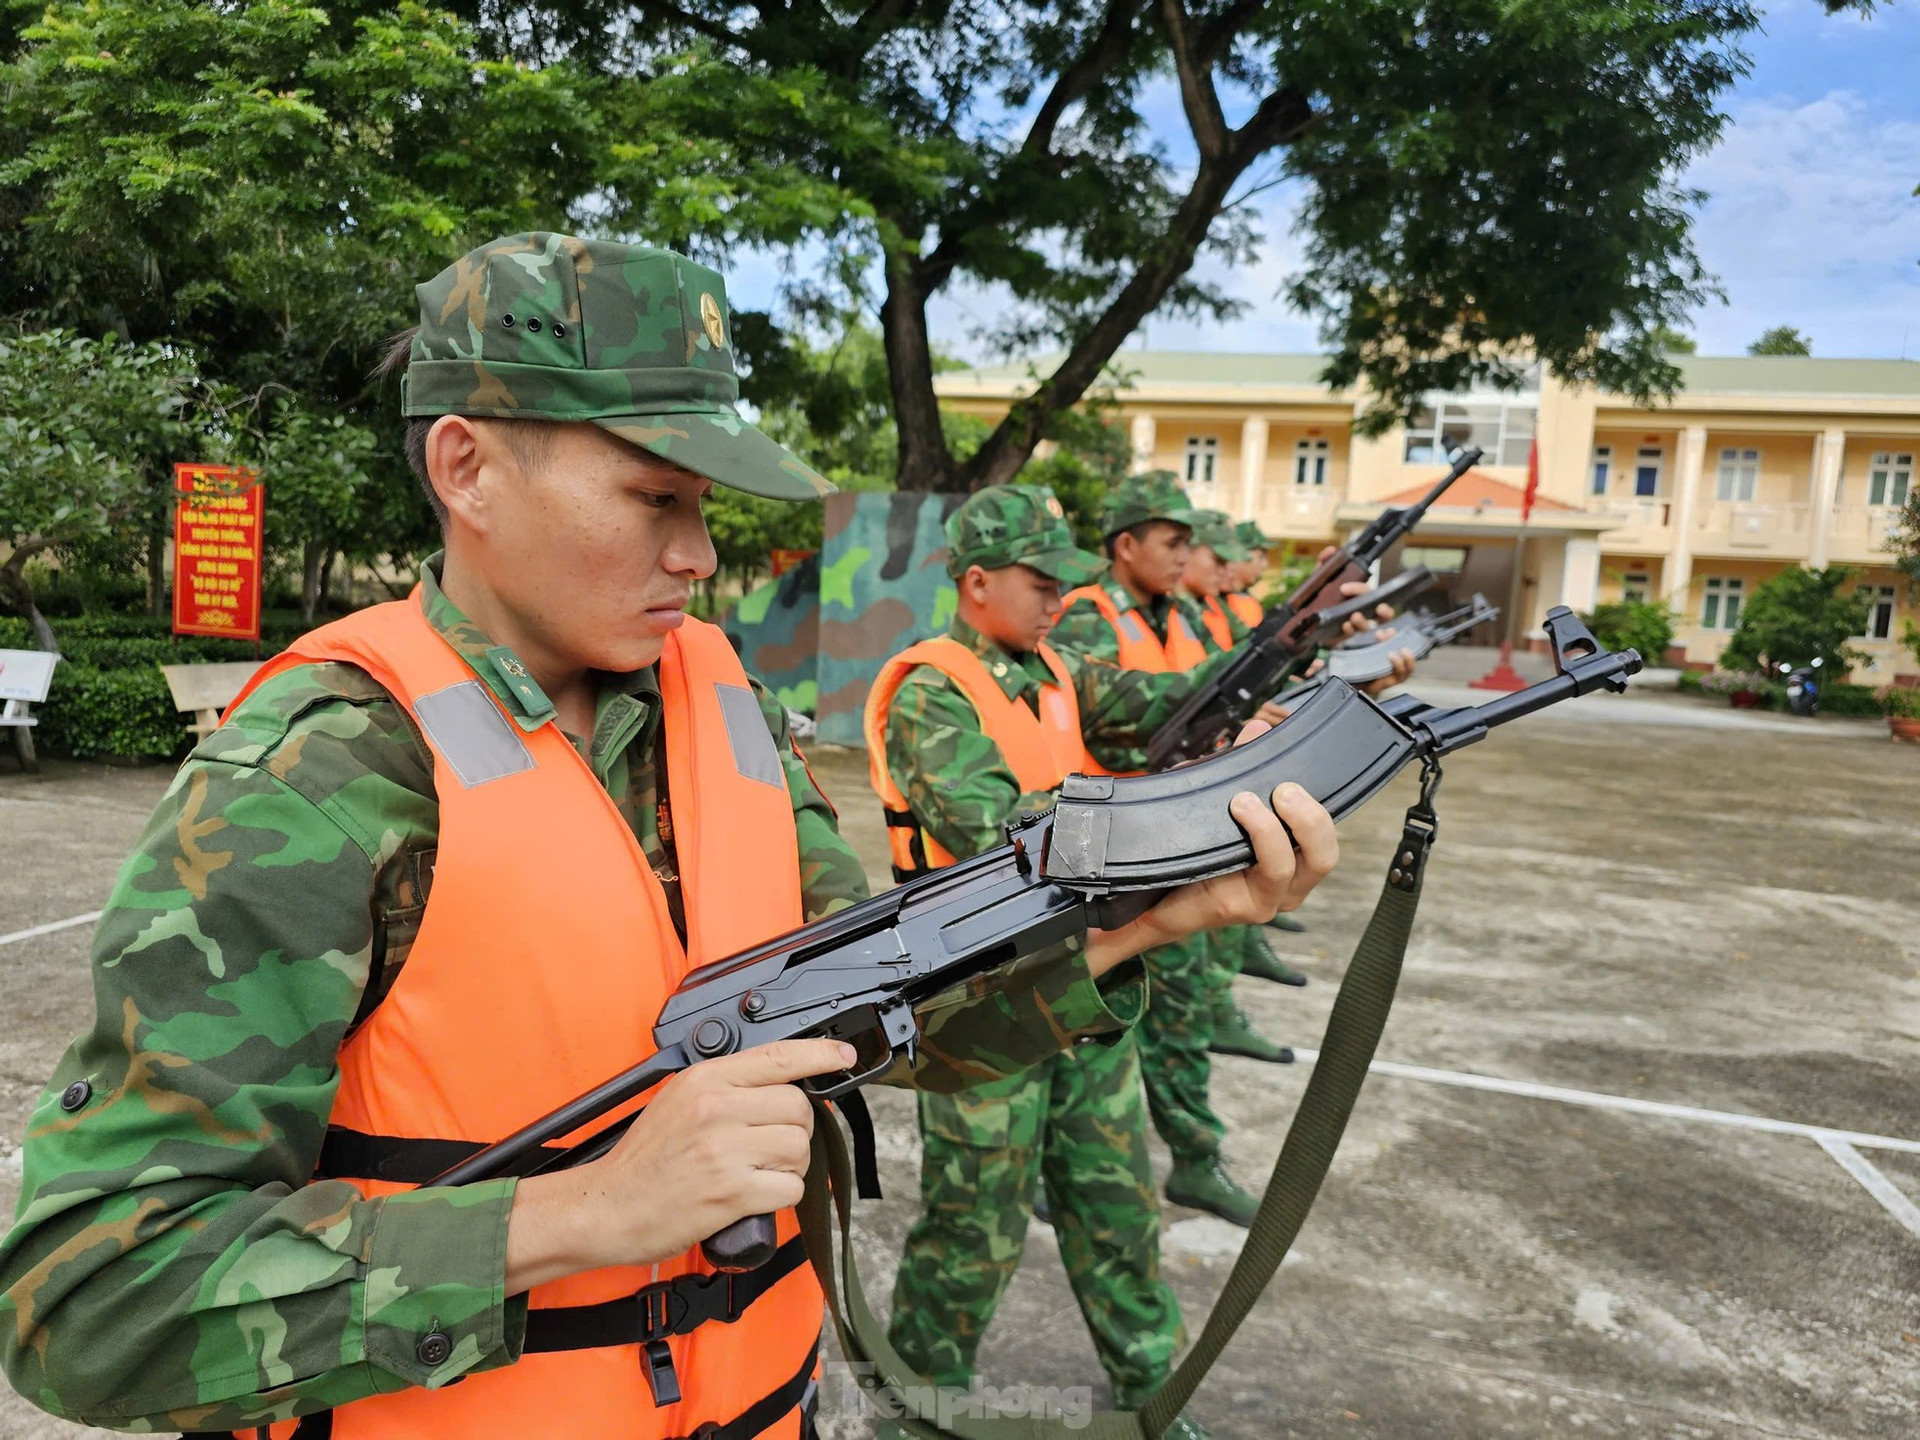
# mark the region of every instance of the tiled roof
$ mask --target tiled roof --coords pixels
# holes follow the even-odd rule
[[[1436,512],[1451,509],[1494,509],[1519,510],[1525,495],[1522,488],[1493,479],[1476,469],[1463,476],[1450,487],[1433,508]],[[1422,498],[1432,486],[1421,484],[1386,497],[1382,503],[1389,506],[1413,504]],[[1537,493],[1533,504],[1536,510],[1574,511],[1578,508]]]

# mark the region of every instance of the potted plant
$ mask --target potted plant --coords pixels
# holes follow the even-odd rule
[[[1703,678],[1701,689],[1704,694],[1728,696],[1733,708],[1745,709],[1758,708],[1767,702],[1776,686],[1774,682],[1758,672],[1740,670],[1716,671]]]
[[[1886,716],[1890,734],[1896,739],[1920,744],[1920,688],[1905,686],[1889,686],[1881,690],[1878,697],[1882,713]]]

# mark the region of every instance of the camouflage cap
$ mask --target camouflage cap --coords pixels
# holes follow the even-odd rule
[[[416,289],[421,317],[403,382],[402,407],[407,417],[443,415],[591,422],[623,439],[728,487],[774,498],[809,499],[832,493],[834,487],[805,463],[741,419],[725,283],[719,273],[671,251],[536,231],[481,245]]]
[[[1221,561],[1236,562],[1246,560],[1250,553],[1239,540],[1234,522],[1226,512],[1211,509],[1193,511],[1193,544],[1210,549]]]
[[[1151,520],[1162,519],[1185,525],[1192,524],[1193,506],[1171,470],[1156,470],[1133,475],[1120,482],[1103,499],[1100,512],[1101,532],[1108,537]]]
[[[1068,587],[1090,582],[1104,566],[1102,561],[1076,546],[1062,506],[1049,487],[1010,484],[993,486],[977,491],[947,517],[946,530],[949,546],[947,570],[956,579],[974,564],[990,570],[1020,564],[1028,566]]]
[[[1269,550],[1273,548],[1271,540],[1262,532],[1257,522],[1250,520],[1239,522],[1235,529],[1235,533],[1241,544],[1249,550]]]

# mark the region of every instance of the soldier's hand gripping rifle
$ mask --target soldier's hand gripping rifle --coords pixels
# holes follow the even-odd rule
[[[1404,573],[1374,594],[1351,601],[1343,594],[1345,585],[1363,580],[1392,546],[1409,533],[1441,495],[1482,457],[1477,447],[1460,453],[1450,470],[1413,506],[1387,509],[1347,543],[1328,555],[1286,600],[1267,614],[1229,660],[1212,673],[1153,737],[1147,749],[1149,770],[1159,771],[1210,754],[1228,744],[1241,727],[1292,673],[1310,663],[1322,642],[1338,632],[1340,623],[1361,608],[1406,599],[1415,589],[1409,576],[1425,574],[1424,566]]]
[[[1558,671],[1554,678],[1478,706],[1444,710],[1403,695],[1383,706],[1337,679],[1323,681],[1272,731],[1230,751],[1175,772],[1131,778],[1069,776],[1051,812],[1025,816],[1007,829],[1009,843],[688,974],[659,1015],[651,1058],[439,1176],[434,1184],[458,1184],[505,1174],[529,1174],[588,1161],[606,1152],[633,1119],[629,1115],[568,1146],[553,1146],[697,1061],[792,1037],[831,1037],[850,1043],[860,1058],[850,1070],[799,1082],[812,1095],[830,1099],[879,1078],[901,1054],[912,1060],[919,1037],[914,1007],[953,986],[1096,928],[1114,928],[1142,914],[1173,887],[1244,869],[1252,862],[1251,842],[1229,813],[1229,801],[1243,789],[1267,798],[1283,781],[1301,784],[1338,820],[1360,806],[1415,760],[1428,764],[1485,736],[1492,727],[1597,689],[1622,690],[1642,661],[1633,650],[1606,652],[1568,609],[1556,607],[1545,620]],[[718,1269],[752,1269],[773,1252],[771,1216],[739,1220],[703,1244]]]

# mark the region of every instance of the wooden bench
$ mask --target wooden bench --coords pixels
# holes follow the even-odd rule
[[[15,748],[23,771],[38,771],[38,764],[32,738],[32,727],[39,723],[31,713],[31,706],[45,701],[55,666],[61,657],[55,652],[0,649],[0,724],[0,728],[12,729]]]
[[[196,716],[189,728],[196,737],[203,738],[217,727],[221,713],[234,699],[262,664],[258,661],[206,662],[160,666],[176,709]]]

